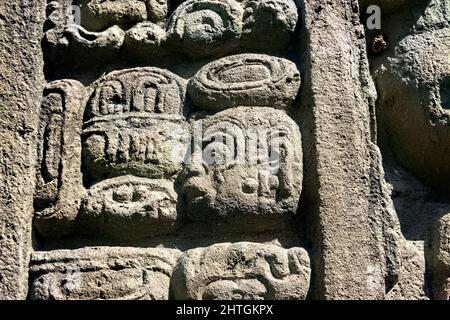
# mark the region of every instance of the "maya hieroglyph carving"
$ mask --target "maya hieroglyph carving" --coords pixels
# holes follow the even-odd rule
[[[297,7],[290,1],[192,0],[173,8],[165,1],[93,1],[80,2],[79,23],[68,13],[73,4],[69,1],[51,1],[48,10],[48,26],[44,41],[48,65],[57,65],[58,54],[67,54],[84,68],[93,63],[99,66],[115,55],[132,58],[134,53],[148,58],[181,53],[195,60],[207,57],[212,61],[194,69],[189,77],[178,75],[166,67],[148,66],[112,71],[89,83],[63,79],[50,82],[45,89],[40,120],[34,226],[44,242],[68,243],[82,239],[101,246],[76,249],[37,251],[32,257],[30,297],[34,299],[212,299],[240,297],[246,299],[305,299],[309,288],[311,270],[308,253],[300,247],[283,248],[279,245],[251,242],[213,244],[209,247],[193,247],[184,253],[173,246],[140,248],[147,240],[153,243],[190,235],[189,229],[200,223],[216,228],[227,222],[232,227],[221,231],[226,234],[237,228],[250,234],[267,231],[281,233],[283,224],[294,224],[302,189],[303,169],[302,141],[298,124],[289,116],[301,84],[300,73],[295,63],[269,54],[267,28],[273,29],[279,50],[288,50],[298,19]],[[197,266],[196,254],[204,252],[210,262]],[[252,262],[241,265],[240,259],[230,270],[231,259],[245,257]],[[264,54],[245,54],[246,47],[268,52]],[[190,278],[191,271],[198,268],[203,278]],[[213,268],[207,266],[215,260],[220,264]],[[200,284],[192,288],[191,281]],[[234,52],[243,54],[223,56]],[[258,38],[266,33],[264,41]],[[128,245],[117,246],[118,241]]]
[[[298,17],[297,8],[293,0],[263,0],[247,1],[225,0],[186,0],[169,15],[168,0],[103,1],[89,0],[81,0],[80,6],[73,7],[71,0],[54,0],[49,3],[47,25],[44,42],[47,48],[46,54],[49,61],[53,63],[75,63],[80,65],[105,64],[106,60],[95,55],[100,54],[110,60],[121,56],[146,61],[169,54],[174,55],[181,53],[194,59],[222,55],[249,49],[254,50],[262,50],[266,52],[281,51],[287,48],[294,38]],[[61,59],[63,54],[69,54],[72,59]]]
[[[385,132],[384,142],[390,149],[396,161],[424,183],[434,188],[429,191],[431,200],[420,199],[417,203],[431,203],[414,212],[417,220],[422,215],[430,220],[426,235],[414,236],[425,241],[425,259],[429,269],[430,287],[429,297],[448,300],[450,296],[450,266],[448,258],[449,246],[448,238],[450,234],[448,224],[450,209],[448,192],[450,188],[450,164],[448,160],[450,153],[450,62],[450,27],[449,18],[450,2],[435,0],[414,4],[414,9],[408,12],[407,5],[399,6],[393,14],[391,20],[404,21],[403,25],[394,32],[395,28],[388,29],[392,45],[384,54],[373,59],[374,75],[379,94],[378,115],[379,128]],[[413,221],[413,225],[420,225],[420,222]],[[412,222],[406,221],[404,230],[407,224]],[[402,194],[401,185],[398,189]],[[409,21],[415,21],[411,26]],[[411,228],[412,233],[418,233]]]
[[[33,255],[30,269],[31,283],[30,295],[32,299],[47,300],[71,300],[84,299],[88,300],[109,299],[168,299],[170,279],[176,262],[181,253],[177,250],[171,249],[147,249],[118,247],[99,248],[94,247],[75,250],[57,250],[50,252],[40,252]]]

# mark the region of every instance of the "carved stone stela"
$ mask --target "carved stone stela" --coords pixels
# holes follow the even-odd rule
[[[47,69],[56,71],[63,62],[73,75],[70,79],[59,76],[47,84],[44,92],[40,118],[34,227],[44,249],[33,254],[30,269],[30,298],[38,299],[305,299],[310,287],[311,268],[309,256],[297,234],[284,227],[294,229],[302,189],[303,171],[302,141],[299,126],[289,115],[296,102],[301,84],[299,61],[288,59],[296,50],[295,32],[299,17],[297,5],[291,0],[244,1],[224,0],[189,0],[177,5],[166,0],[112,1],[83,0],[77,3],[61,0],[48,3],[47,27],[43,43]],[[290,238],[285,248],[277,239],[281,233]],[[196,232],[200,228],[212,229],[215,233],[206,236]],[[71,9],[74,4],[80,7],[78,23]],[[260,233],[273,234],[272,238],[259,240]],[[107,71],[112,62],[118,65],[115,71]],[[85,81],[95,72],[97,80]],[[200,245],[202,238],[208,237],[207,245]],[[233,243],[223,242],[231,237]]]

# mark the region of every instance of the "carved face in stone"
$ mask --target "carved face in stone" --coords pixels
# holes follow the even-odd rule
[[[282,111],[266,108],[257,108],[242,107],[226,110],[204,120],[197,121],[194,125],[194,140],[201,136],[201,141],[194,142],[194,152],[183,176],[183,192],[186,198],[188,214],[192,219],[206,221],[221,217],[238,217],[239,221],[253,219],[257,216],[273,217],[289,216],[296,212],[301,191],[302,177],[302,161],[301,138],[298,126]]]
[[[450,28],[432,30],[409,36],[402,40],[391,57],[387,61],[383,67],[387,70],[379,76],[377,83],[380,95],[380,118],[387,132],[389,141],[398,160],[425,182],[436,187],[450,189],[450,43]]]

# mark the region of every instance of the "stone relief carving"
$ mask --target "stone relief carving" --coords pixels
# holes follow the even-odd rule
[[[311,147],[297,109],[302,80],[298,48],[299,10],[294,0],[187,0],[177,6],[165,0],[82,0],[79,25],[69,13],[72,0],[49,1],[43,49],[47,68],[59,69],[59,58],[74,66],[73,81],[70,72],[47,84],[43,94],[38,133],[34,227],[40,243],[30,262],[30,298],[39,299],[304,299],[316,289],[310,285],[315,262],[303,247],[310,249],[306,234],[290,234],[285,225],[295,228],[309,220],[297,220],[305,211],[302,201],[304,170],[304,149]],[[427,14],[421,22],[425,29],[403,37],[389,58],[383,62],[384,70],[375,74],[380,96],[381,117],[400,161],[428,183],[448,190],[448,107],[450,103],[448,65],[444,58],[447,53],[447,29],[428,29],[434,25]],[[425,295],[417,282],[425,282],[426,262],[434,266],[433,286],[437,298],[447,299],[449,295],[450,263],[447,258],[449,230],[447,215],[441,218],[435,228],[430,253],[417,243],[401,242],[398,233],[388,234],[397,227],[395,217],[384,218],[380,243],[372,246],[385,246],[387,271],[374,267],[367,281],[373,285],[382,277],[389,278],[383,290],[387,298],[408,295]],[[179,243],[198,236],[187,227],[215,229],[224,233],[205,242]],[[271,241],[245,237],[263,233],[268,233]],[[286,233],[291,243],[278,241]],[[103,69],[108,62],[113,71]],[[309,180],[307,187],[317,187]],[[409,136],[418,132],[416,140]],[[424,261],[428,253],[432,261]]]
[[[140,178],[133,176],[123,176],[106,180],[95,184],[89,191],[83,203],[80,214],[80,224],[84,226],[83,231],[95,234],[106,234],[112,238],[123,238],[130,239],[166,233],[174,230],[177,217],[177,194],[174,188],[173,182],[162,179],[154,179]]]
[[[123,247],[119,248],[113,247],[99,248],[86,248],[75,250],[59,250],[48,252],[35,252],[31,260],[30,274],[31,278],[30,298],[36,300],[147,300],[168,300],[170,280],[177,259],[182,252],[172,249],[144,249]]]
[[[297,26],[298,18],[298,13],[294,1],[274,0],[255,0],[251,1],[246,1],[244,12],[243,29],[243,34],[242,39],[245,46],[250,49],[262,48],[267,52],[272,52],[282,50],[288,46],[294,37],[294,32]]]
[[[39,185],[36,197],[37,208],[41,203],[50,207],[37,213],[36,221],[39,231],[47,236],[60,236],[63,232],[70,232],[75,222],[83,224],[87,222],[84,232],[92,229],[94,233],[105,232],[111,236],[118,236],[123,233],[128,237],[148,235],[150,224],[160,231],[172,227],[176,219],[177,194],[174,189],[174,181],[177,173],[181,171],[185,153],[189,139],[189,129],[183,114],[186,81],[165,70],[154,68],[140,68],[110,73],[87,89],[74,81],[60,81],[49,85],[43,108],[43,142],[39,147],[42,159],[40,164],[42,187]],[[142,231],[130,230],[133,226]],[[58,95],[59,91],[69,97]],[[110,230],[124,230],[118,233]]]
[[[88,176],[94,181],[111,176],[122,175],[127,173],[152,178],[170,178],[180,171],[184,154],[177,156],[174,150],[185,150],[189,133],[184,116],[184,104],[186,81],[168,71],[155,68],[140,68],[111,73],[94,84],[94,90],[86,107],[83,135],[83,158]]]
[[[76,218],[84,191],[80,169],[81,157],[81,151],[82,105],[79,99],[84,93],[84,88],[79,82],[68,80],[63,80],[50,83],[45,89],[41,112],[40,120],[37,171],[37,184],[35,197],[36,217],[36,227],[43,233],[56,236],[66,233]]]
[[[447,160],[450,154],[450,132],[449,89],[450,67],[448,57],[450,53],[449,31],[450,33],[449,14],[450,5],[448,1],[433,0],[431,1],[413,3],[411,8],[405,7],[403,2],[395,4],[379,1],[390,14],[383,31],[388,40],[386,49],[372,58],[373,72],[379,95],[377,113],[381,144],[386,151],[387,166],[392,176],[398,177],[399,165],[410,171],[412,175],[419,179],[414,187],[406,186],[411,181],[393,181],[393,192],[395,204],[405,233],[412,240],[420,240],[425,249],[416,255],[415,260],[424,260],[428,270],[424,271],[431,280],[412,283],[410,287],[429,286],[428,292],[421,294],[436,299],[449,299],[448,262],[445,257],[448,250],[446,240],[450,234],[447,227],[450,208],[450,198],[448,194],[450,187],[450,166]],[[407,203],[408,209],[402,208]],[[402,21],[395,25],[394,21]]]
[[[297,8],[293,0],[242,1],[228,0],[186,0],[169,15],[169,3],[164,0],[107,1],[83,0],[80,4],[80,24],[75,20],[71,10],[72,0],[54,0],[49,3],[48,8],[47,30],[44,41],[47,47],[46,54],[47,60],[52,63],[76,64],[81,66],[104,65],[106,61],[96,57],[100,55],[110,61],[130,56],[137,61],[151,62],[154,58],[183,53],[193,59],[218,56],[238,51],[242,48],[269,52],[285,50],[291,43],[298,20]],[[65,55],[70,55],[73,59],[61,59]],[[268,46],[270,42],[277,44]]]
[[[300,73],[295,64],[288,60],[264,55],[242,54],[227,57],[212,62],[201,69],[191,80],[188,86],[189,96],[197,107],[209,110],[216,111],[239,106],[258,106],[285,109],[289,109],[296,98],[301,82]]]
[[[81,15],[80,19],[82,26],[88,30],[99,32],[116,25],[125,28],[141,22],[148,21],[155,23],[161,22],[166,16],[168,12],[168,4],[166,0],[124,0],[120,1],[114,0],[105,1],[99,0],[83,0],[79,2]]]
[[[305,299],[308,291],[310,278],[310,263],[308,253],[302,248],[283,249],[277,246],[248,243],[224,243],[205,248],[200,248],[187,251],[178,261],[173,273],[172,282],[175,298],[185,300],[262,300],[267,299],[272,300]],[[209,264],[212,260],[215,264]]]
[[[169,41],[174,42],[178,46],[182,42],[182,49],[194,56],[211,55],[218,53],[224,54],[234,50],[237,45],[242,33],[243,8],[239,3],[233,0],[189,0],[180,5],[171,17],[168,28],[168,37]],[[226,46],[222,45],[227,42]]]

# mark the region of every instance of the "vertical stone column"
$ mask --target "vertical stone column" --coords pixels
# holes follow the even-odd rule
[[[305,200],[309,205],[307,226],[314,248],[315,256],[314,299],[382,299],[385,293],[386,263],[384,240],[383,211],[380,206],[383,180],[376,147],[373,142],[371,122],[376,94],[369,72],[363,29],[359,17],[358,0],[337,0],[329,1],[305,0],[303,8],[305,52],[304,59],[305,79],[301,102],[304,137],[310,141],[306,154]]]
[[[0,299],[25,299],[27,294],[29,253],[31,248],[31,228],[33,212],[34,174],[35,143],[34,138],[40,101],[42,96],[43,72],[43,64],[40,44],[45,8],[45,0],[14,0],[0,2]]]

